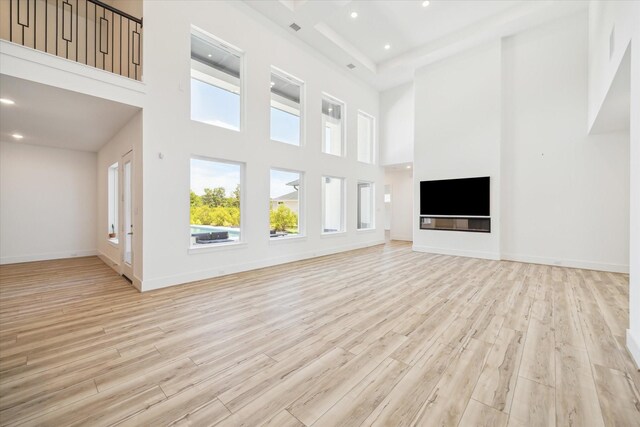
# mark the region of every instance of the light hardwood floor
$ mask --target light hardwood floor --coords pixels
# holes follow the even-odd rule
[[[386,426],[640,426],[640,375],[624,349],[624,335],[627,325],[628,279],[626,275],[536,265],[414,253],[406,243],[393,242],[386,245],[140,294],[96,258],[40,262],[0,267],[0,424],[5,425],[155,425]]]

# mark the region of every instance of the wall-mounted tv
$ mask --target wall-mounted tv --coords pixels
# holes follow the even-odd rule
[[[448,216],[465,217],[490,216],[490,177],[475,177],[470,178],[424,181],[420,181],[420,216]]]

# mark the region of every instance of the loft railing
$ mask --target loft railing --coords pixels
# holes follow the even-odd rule
[[[142,75],[142,19],[130,15],[98,0],[0,0],[0,37],[6,40],[130,78],[140,80]]]

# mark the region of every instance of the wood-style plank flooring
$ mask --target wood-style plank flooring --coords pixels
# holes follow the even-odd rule
[[[162,425],[285,426],[640,426],[640,375],[623,347],[628,314],[628,276],[567,268],[414,253],[406,243],[394,243],[140,294],[96,257],[0,266],[0,425],[98,425],[151,426]]]

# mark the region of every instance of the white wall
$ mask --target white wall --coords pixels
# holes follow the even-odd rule
[[[92,255],[96,254],[95,226],[96,222],[96,153],[69,150],[9,142],[0,142],[0,260],[1,264]]]
[[[587,14],[579,13],[442,61],[420,71],[416,76],[415,197],[419,200],[418,184],[420,180],[490,175],[492,179],[492,234],[422,231],[414,224],[414,249],[433,252],[517,260],[623,272],[628,270],[629,216],[628,134],[624,133],[601,136],[587,136]]]
[[[414,211],[413,232],[414,250],[495,259],[500,258],[500,155],[501,111],[501,47],[498,41],[428,66],[416,72],[415,83]],[[420,181],[481,176],[491,176],[491,201],[492,233],[473,233],[435,230],[420,230],[418,224],[420,197]]]
[[[385,185],[391,185],[390,226],[390,239],[395,240],[413,241],[413,225],[414,221],[413,210],[413,200],[414,195],[413,188],[413,174],[412,170],[387,168],[385,171]]]
[[[600,112],[600,108],[610,88],[624,54],[625,49],[630,41],[631,57],[630,71],[631,81],[629,146],[630,190],[629,214],[630,222],[629,268],[630,274],[629,304],[630,310],[630,324],[627,334],[627,346],[634,357],[637,365],[640,366],[640,2],[608,1],[591,1],[589,11],[589,126],[593,125]],[[609,38],[612,27],[615,27],[615,46],[613,55],[609,55]]]
[[[409,163],[413,162],[414,138],[414,93],[413,82],[411,82],[380,93],[380,161],[382,165],[387,165]]]
[[[503,46],[504,106],[502,168],[503,183],[502,204],[502,256],[506,259],[624,272],[628,271],[629,219],[629,202],[628,133],[588,136],[585,121],[587,114],[587,14],[583,13],[549,23],[504,40]]]
[[[143,251],[142,244],[142,183],[141,179],[142,125],[142,112],[139,112],[107,143],[100,149],[97,155],[97,220],[94,232],[97,243],[98,254],[105,263],[115,269],[118,273],[122,273],[122,248],[125,240],[120,237],[118,245],[108,241],[108,169],[112,164],[117,163],[122,167],[122,156],[133,150],[133,188],[134,237],[133,241],[134,255],[134,285],[139,288],[141,287]],[[119,229],[117,235],[123,236]],[[120,203],[121,210],[124,204]]]
[[[357,109],[378,117],[378,93],[364,84],[290,40],[287,32],[255,17],[247,6],[240,3],[185,1],[144,2],[145,34],[145,82],[147,90],[147,107],[143,110],[144,168],[144,235],[143,290],[151,289],[384,242],[382,206],[383,171],[381,167],[356,162]],[[238,132],[190,121],[190,44],[191,24],[196,26],[245,51],[244,108],[245,130]],[[189,160],[191,155],[246,162],[243,207],[243,241],[240,245],[189,250]],[[269,171],[271,167],[305,171],[306,238],[276,241],[269,240]],[[269,141],[270,70],[272,65],[305,81],[305,146],[301,148]],[[321,92],[335,96],[346,103],[347,158],[321,154]],[[321,175],[346,177],[346,233],[321,237]],[[356,186],[359,179],[376,183],[377,230],[356,232]]]

